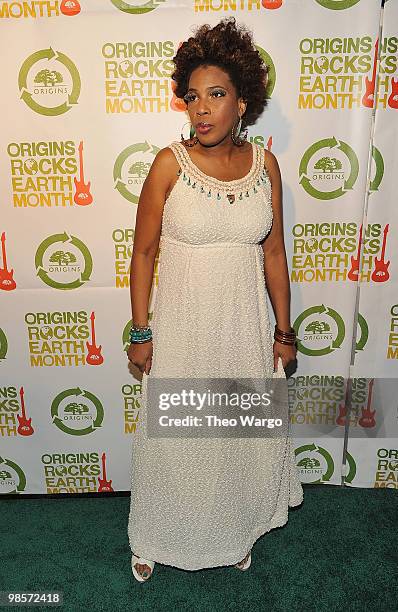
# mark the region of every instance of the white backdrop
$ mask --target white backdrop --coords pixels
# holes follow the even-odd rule
[[[251,28],[259,50],[270,67],[269,106],[248,136],[277,155],[283,178],[285,238],[292,286],[292,321],[299,339],[298,370],[289,380],[293,437],[302,481],[366,487],[385,486],[397,488],[398,459],[397,408],[398,310],[397,273],[392,254],[397,251],[397,211],[393,197],[393,183],[397,168],[397,38],[394,27],[398,19],[397,2],[387,1],[382,15],[380,0],[191,0],[152,2],[133,0],[73,0],[47,2],[0,1],[2,70],[0,172],[2,255],[0,261],[0,492],[5,493],[63,493],[129,489],[131,443],[139,418],[140,382],[129,370],[125,352],[130,313],[128,279],[136,210],[140,189],[156,152],[178,138],[187,118],[171,87],[172,56],[198,23],[214,23],[231,14]],[[153,311],[161,253],[155,267],[151,307]]]

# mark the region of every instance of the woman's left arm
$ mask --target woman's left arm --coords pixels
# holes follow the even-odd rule
[[[266,285],[275,315],[277,327],[283,331],[291,332],[290,309],[291,296],[289,274],[284,239],[283,212],[283,200],[281,174],[278,162],[275,156],[272,152],[265,150],[265,165],[269,175],[272,187],[272,198],[273,220],[272,228],[262,244],[264,255],[264,269]],[[284,368],[291,361],[296,358],[296,345],[287,345],[274,341],[274,366],[276,370],[278,358],[281,357]]]

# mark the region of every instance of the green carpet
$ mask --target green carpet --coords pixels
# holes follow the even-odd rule
[[[146,583],[137,583],[131,573],[127,526],[130,499],[127,495],[86,497],[6,498],[1,500],[2,529],[1,534],[0,590],[61,590],[64,594],[64,605],[55,609],[66,611],[177,611],[204,612],[260,610],[270,612],[334,611],[391,612],[398,609],[397,571],[398,565],[398,539],[397,534],[398,492],[390,489],[353,489],[334,486],[304,485],[304,504],[300,507],[289,510],[289,521],[284,527],[273,530],[259,539],[253,548],[251,568],[246,572],[226,567],[189,572],[156,563],[152,578]],[[50,610],[41,606],[35,609]]]

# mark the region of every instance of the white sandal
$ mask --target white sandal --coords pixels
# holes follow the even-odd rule
[[[242,565],[238,564],[240,563],[234,565],[234,567],[242,571],[248,570],[251,564],[251,550],[249,554],[248,552],[248,556],[244,564]]]
[[[133,575],[140,582],[146,582],[152,575],[155,563],[154,561],[149,560],[140,557],[134,554],[132,554],[131,562]],[[151,569],[149,576],[144,577],[137,571],[135,567],[137,564],[142,565],[148,565]],[[144,573],[148,573],[148,570],[144,570],[143,574]]]

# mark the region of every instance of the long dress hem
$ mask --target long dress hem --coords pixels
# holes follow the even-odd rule
[[[208,569],[216,567],[234,565],[240,562],[254,545],[259,538],[272,530],[276,528],[283,527],[288,521],[288,510],[282,514],[282,512],[276,513],[272,519],[266,524],[259,527],[254,531],[248,540],[246,545],[241,549],[239,553],[233,552],[229,555],[224,552],[219,556],[210,561],[207,554],[205,557],[196,555],[193,550],[189,566],[183,560],[186,556],[179,560],[178,551],[174,549],[171,553],[155,549],[146,548],[142,550],[138,547],[133,548],[135,553],[144,558],[153,560],[158,563],[189,571],[194,571],[202,569]],[[289,503],[289,508],[294,508],[301,505],[303,501],[303,495],[300,495]]]

